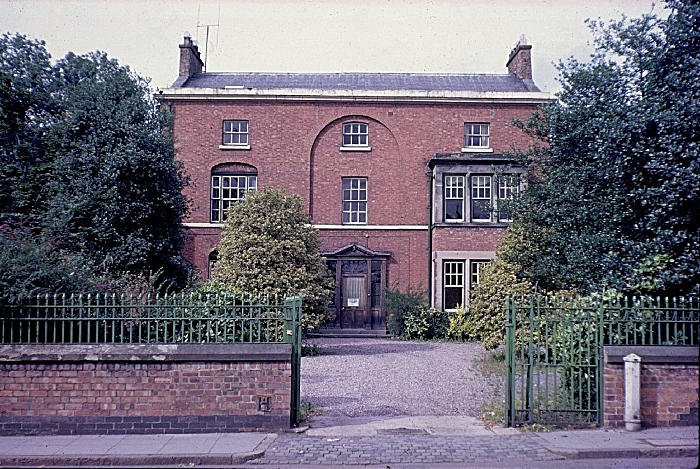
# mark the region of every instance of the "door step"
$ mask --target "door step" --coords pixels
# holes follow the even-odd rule
[[[389,338],[390,336],[385,329],[352,329],[330,328],[320,328],[319,330],[308,333],[308,337],[333,338]]]

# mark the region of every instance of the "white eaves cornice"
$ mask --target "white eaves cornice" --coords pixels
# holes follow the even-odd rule
[[[170,88],[161,90],[155,97],[161,100],[181,100],[196,101],[219,100],[267,100],[290,101],[332,101],[355,102],[482,102],[543,104],[553,101],[549,92],[485,92],[434,90],[430,91],[416,90],[336,90],[292,88],[270,89],[236,88]]]

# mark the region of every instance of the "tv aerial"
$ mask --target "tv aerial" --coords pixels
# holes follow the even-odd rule
[[[216,45],[218,45],[218,36],[220,17],[220,13],[221,5],[219,2],[217,22],[216,24],[210,23],[200,23],[200,10],[201,6],[198,6],[197,31],[198,37],[200,28],[206,28],[205,42],[204,61],[203,71],[206,72],[207,68],[208,48],[209,44],[210,28],[217,27],[216,41]]]

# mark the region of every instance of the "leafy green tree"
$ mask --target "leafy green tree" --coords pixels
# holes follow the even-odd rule
[[[562,88],[554,102],[521,126],[543,143],[520,157],[533,168],[529,187],[518,202],[513,229],[521,230],[520,242],[504,246],[499,254],[505,262],[521,266],[518,275],[549,291],[574,288],[583,293],[609,289],[638,294],[697,294],[700,278],[700,156],[700,4],[688,1],[668,1],[669,16],[665,19],[650,15],[603,24],[591,21],[596,51],[587,64],[572,59],[559,65]]]
[[[0,37],[0,182],[0,220],[25,220],[40,212],[46,197],[43,184],[35,184],[36,180],[44,179],[51,165],[51,159],[46,146],[47,132],[57,111],[53,97],[54,75],[49,56],[43,42],[31,40],[19,34],[12,36],[4,34]]]
[[[43,42],[30,40],[20,34],[0,37],[0,179],[0,223],[31,227],[33,243],[45,242],[43,253],[61,252],[63,256],[74,256],[93,268],[95,276],[131,277],[158,272],[162,283],[172,287],[184,287],[190,269],[179,255],[184,241],[181,220],[187,208],[181,189],[186,182],[176,161],[169,115],[158,110],[146,81],[101,52],[80,56],[70,53],[52,67]]]
[[[334,282],[320,253],[320,241],[300,197],[277,188],[267,188],[259,192],[249,192],[241,203],[232,205],[229,209],[227,221],[218,248],[218,259],[213,274],[213,279],[241,292],[256,295],[270,294],[274,295],[303,294],[302,324],[306,330],[311,330],[325,323],[331,319],[328,307],[329,300],[334,288]]]
[[[96,286],[90,270],[84,259],[76,255],[67,256],[49,242],[44,240],[26,227],[3,224],[0,228],[0,303],[14,303],[40,293],[81,292]]]

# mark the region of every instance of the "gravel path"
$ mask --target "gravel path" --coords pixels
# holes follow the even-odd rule
[[[426,416],[457,415],[477,417],[481,415],[483,402],[495,399],[503,400],[504,391],[503,376],[486,376],[480,371],[476,360],[489,355],[480,344],[463,343],[408,342],[385,339],[331,339],[321,338],[306,340],[306,345],[316,345],[322,354],[302,357],[301,399],[312,403],[323,415],[356,417],[365,416]]]

